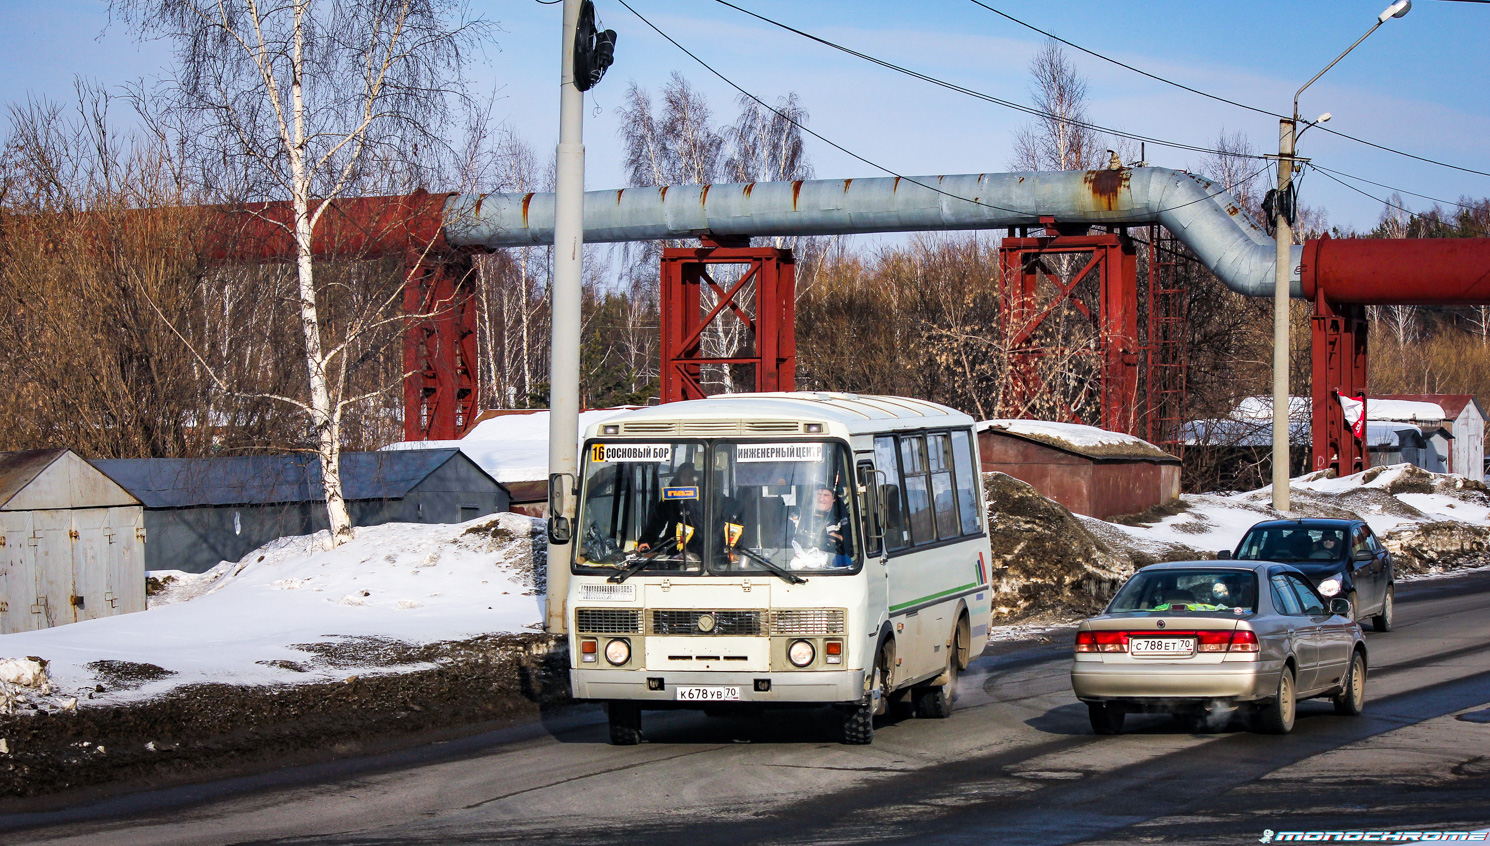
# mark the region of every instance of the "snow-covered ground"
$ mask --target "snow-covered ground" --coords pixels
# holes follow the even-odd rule
[[[534,586],[534,548],[543,542],[542,521],[502,513],[455,525],[389,524],[358,529],[356,539],[336,549],[325,549],[326,534],[282,539],[201,575],[158,571],[151,576],[171,580],[146,611],[0,637],[0,657],[37,656],[46,659],[55,702],[74,697],[114,703],[148,698],[184,685],[206,682],[267,685],[338,680],[357,673],[387,671],[388,650],[496,633],[533,632],[541,626],[544,599]],[[414,670],[430,664],[402,663],[395,669]]]

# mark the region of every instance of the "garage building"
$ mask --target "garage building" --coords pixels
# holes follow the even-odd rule
[[[144,504],[144,523],[149,540],[145,558],[148,569],[204,572],[223,561],[236,561],[263,544],[281,537],[310,534],[328,528],[318,458],[310,454],[186,459],[126,459],[93,461],[94,466],[113,478]],[[340,466],[344,493],[354,527],[390,523],[459,523],[508,509],[508,490],[455,448],[342,454]]]
[[[0,634],[34,630],[68,623],[145,610],[145,536],[141,501],[69,449],[0,452]]]

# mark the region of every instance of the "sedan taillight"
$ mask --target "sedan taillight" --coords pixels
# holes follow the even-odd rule
[[[1128,632],[1102,631],[1095,632],[1087,631],[1077,633],[1075,652],[1096,652],[1119,653],[1128,651],[1127,639]]]
[[[1231,641],[1231,632],[1221,631],[1199,631],[1197,635],[1197,652],[1208,653],[1219,653],[1226,652]]]
[[[1249,653],[1256,653],[1260,651],[1260,644],[1254,631],[1248,630],[1238,630],[1232,633],[1230,648],[1230,652]]]
[[[1129,651],[1128,644],[1129,638],[1134,636],[1157,637],[1192,637],[1196,639],[1196,653],[1258,653],[1260,646],[1256,634],[1250,630],[1224,631],[1167,632],[1159,631],[1130,632],[1122,631],[1078,631],[1073,650],[1078,653],[1125,653]]]

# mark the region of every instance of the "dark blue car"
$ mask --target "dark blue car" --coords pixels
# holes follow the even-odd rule
[[[1354,618],[1358,621],[1369,619],[1377,632],[1388,632],[1393,624],[1395,575],[1390,555],[1364,521],[1336,519],[1297,519],[1260,522],[1249,529],[1235,551],[1222,551],[1218,557],[1291,564],[1306,575],[1320,593],[1327,598],[1342,596],[1350,601]]]

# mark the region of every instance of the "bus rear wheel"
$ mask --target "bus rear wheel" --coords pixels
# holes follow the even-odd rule
[[[915,694],[917,717],[946,719],[951,716],[957,695],[960,672],[967,667],[970,660],[970,631],[967,617],[963,615],[959,619],[948,645],[948,663],[940,685],[918,689]]]
[[[620,746],[637,745],[641,739],[641,727],[640,708],[636,703],[613,701],[607,704],[610,744]]]

